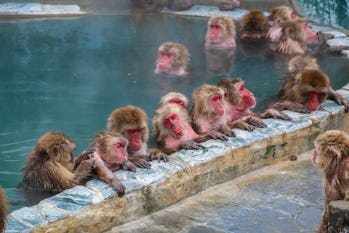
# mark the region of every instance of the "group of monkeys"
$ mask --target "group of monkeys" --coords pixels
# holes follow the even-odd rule
[[[121,169],[135,172],[137,167],[150,169],[149,161],[156,160],[167,162],[170,154],[182,149],[199,149],[204,146],[200,143],[210,139],[227,140],[235,135],[232,128],[238,128],[251,131],[258,127],[267,127],[262,118],[276,118],[286,120],[292,119],[281,110],[288,110],[305,113],[317,110],[327,98],[345,106],[345,111],[349,111],[349,102],[331,88],[329,78],[320,70],[316,59],[306,54],[307,44],[316,41],[317,35],[307,25],[305,20],[297,17],[290,7],[282,6],[273,9],[267,19],[261,11],[253,10],[246,14],[241,21],[240,39],[257,40],[268,37],[274,45],[275,51],[295,55],[289,62],[285,81],[278,95],[278,100],[260,115],[251,110],[256,103],[254,95],[246,88],[241,78],[223,78],[215,85],[204,84],[194,90],[192,95],[193,105],[191,109],[188,97],[178,92],[170,92],[162,96],[152,121],[154,132],[159,148],[148,149],[149,130],[147,114],[138,107],[130,105],[112,110],[107,120],[107,128],[96,134],[90,147],[85,150],[75,159],[72,153],[76,146],[73,139],[60,132],[48,132],[39,139],[28,157],[23,169],[24,177],[21,185],[28,191],[57,193],[82,183],[91,177],[97,177],[107,183],[121,196],[125,194],[125,187],[113,172]],[[349,136],[340,131],[329,131],[320,136],[315,142],[316,149],[312,160],[324,171],[325,207],[320,232],[326,232],[326,221],[329,201],[339,199],[349,198]],[[168,42],[159,46],[155,73],[167,73],[171,75],[185,75],[189,54],[184,45]],[[228,17],[216,16],[209,19],[206,37],[205,48],[227,48],[236,47],[234,22]],[[0,216],[3,209],[6,214],[6,203],[2,202],[4,210],[0,202]],[[6,223],[0,221],[0,229]],[[267,22],[272,21],[271,27]]]

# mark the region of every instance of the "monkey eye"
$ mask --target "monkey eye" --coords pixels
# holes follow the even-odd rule
[[[173,54],[169,52],[162,52],[160,53],[161,57],[165,57],[170,58],[174,57],[174,54]]]
[[[130,134],[139,133],[143,130],[141,129],[132,129],[128,130],[129,135]]]
[[[210,27],[213,29],[220,29],[222,27],[218,25],[211,25]]]
[[[244,85],[241,85],[239,89],[241,91],[243,91],[245,89]]]
[[[120,143],[115,143],[115,147],[118,148],[123,148],[125,146],[123,144],[119,142]]]
[[[171,124],[169,120],[168,119],[164,119],[163,122],[164,127],[169,128],[170,128]]]

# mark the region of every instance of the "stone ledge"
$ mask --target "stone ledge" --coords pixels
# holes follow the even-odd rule
[[[320,111],[316,111],[310,114],[304,114],[286,111],[294,120],[288,121],[269,119],[263,120],[269,127],[255,130],[251,132],[235,129],[237,136],[226,141],[210,140],[204,143],[206,148],[192,151],[182,150],[172,155],[169,163],[152,162],[152,169],[139,169],[136,173],[125,171],[119,171],[115,173],[123,182],[126,187],[126,195],[120,198],[107,184],[98,180],[91,180],[84,186],[78,186],[41,201],[38,205],[22,208],[9,214],[5,232],[101,232],[167,207],[186,197],[193,195],[209,187],[232,179],[278,161],[288,160],[292,155],[297,155],[313,148],[313,140],[321,133],[329,129],[339,129],[349,131],[349,114],[344,113],[344,108],[331,101],[326,101],[322,106]],[[337,91],[349,99],[349,92],[346,88]]]

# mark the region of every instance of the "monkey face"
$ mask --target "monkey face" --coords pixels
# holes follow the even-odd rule
[[[216,113],[221,116],[224,114],[224,108],[222,95],[212,95],[211,97],[210,95],[209,101],[211,105],[215,110]]]
[[[180,116],[176,113],[170,113],[164,117],[162,122],[163,126],[169,130],[170,130],[177,136],[182,136],[183,134],[183,125],[182,127]]]

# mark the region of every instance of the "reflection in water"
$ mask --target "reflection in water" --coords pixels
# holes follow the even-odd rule
[[[327,25],[331,25],[337,27],[341,27],[349,29],[349,10],[348,1],[344,0],[330,0],[326,1],[320,0],[295,0],[301,12],[305,17],[310,19],[320,24]]]
[[[177,17],[171,15],[152,14],[148,15],[110,15],[90,16],[73,19],[22,20],[0,21],[0,55],[3,59],[0,64],[1,81],[0,92],[2,126],[0,132],[0,185],[4,187],[9,198],[12,210],[25,205],[25,197],[16,188],[22,177],[20,170],[37,139],[47,131],[61,131],[74,139],[77,143],[76,155],[89,145],[94,135],[99,131],[106,128],[106,118],[116,108],[131,104],[144,109],[150,120],[153,116],[161,96],[168,91],[176,91],[191,97],[192,90],[204,83],[216,84],[222,74],[211,72],[207,66],[204,45],[204,38],[207,22],[206,18]],[[265,107],[264,100],[277,94],[288,58],[283,60],[269,54],[262,56],[250,56],[260,52],[252,49],[247,53],[242,51],[239,42],[232,58],[223,59],[225,75],[243,78],[247,87],[255,94],[257,101],[257,112]],[[165,41],[173,41],[184,44],[191,54],[188,76],[179,79],[154,74],[156,55],[158,46]],[[319,56],[319,64],[330,77],[334,88],[339,88],[347,82],[346,74],[349,73],[348,59],[334,56]],[[151,148],[155,140],[151,138]]]
[[[235,61],[235,53],[236,49],[235,47],[233,48],[206,48],[205,51],[207,66],[208,71],[212,72],[214,74],[229,74],[233,72],[234,65]]]

